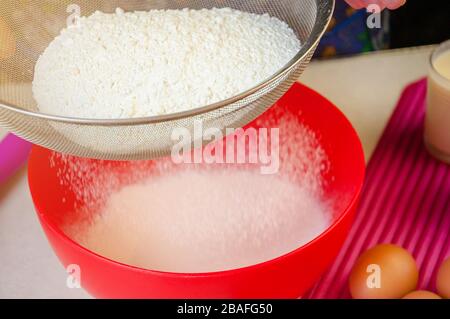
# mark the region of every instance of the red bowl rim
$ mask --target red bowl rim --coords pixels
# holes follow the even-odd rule
[[[30,170],[28,170],[28,176],[30,191],[40,221],[54,233],[68,244],[85,253],[90,254],[99,259],[106,262],[112,263],[117,266],[134,271],[157,275],[163,277],[195,277],[199,278],[206,277],[221,277],[235,273],[249,271],[257,269],[280,262],[282,260],[288,258],[313,245],[333,231],[347,216],[356,205],[362,191],[366,169],[363,148],[360,140],[356,131],[350,122],[340,109],[339,109],[330,101],[317,92],[299,83],[295,83],[293,89],[300,86],[310,91],[319,96],[330,105],[333,112],[337,112],[339,116],[343,118],[346,125],[350,128],[352,137],[357,147],[357,155],[359,159],[359,166],[356,170],[361,173],[360,180],[357,185],[357,190],[347,206],[335,221],[324,231],[319,235],[307,243],[290,252],[269,260],[255,264],[238,268],[220,271],[192,273],[172,272],[153,270],[130,265],[110,259],[88,249],[73,240],[69,237],[58,227],[48,220],[46,216],[41,212],[37,206],[37,202],[31,189],[30,177]],[[30,156],[30,162],[32,161],[37,148],[37,146],[33,146]]]

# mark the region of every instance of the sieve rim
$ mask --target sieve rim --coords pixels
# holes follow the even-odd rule
[[[277,81],[297,67],[316,47],[324,34],[331,20],[335,5],[335,0],[316,0],[317,9],[316,22],[307,40],[297,54],[282,68],[268,79],[262,82],[250,89],[227,99],[211,104],[184,111],[160,115],[143,117],[114,119],[100,119],[69,117],[27,110],[23,108],[0,101],[0,108],[27,116],[49,121],[82,125],[95,126],[134,126],[148,124],[155,124],[184,119],[205,114],[209,112],[217,110],[238,102],[255,94]],[[239,110],[247,106],[243,105],[235,110]]]

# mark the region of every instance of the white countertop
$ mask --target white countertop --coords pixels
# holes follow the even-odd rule
[[[426,75],[428,58],[432,47],[421,47],[412,49],[389,51],[333,60],[312,62],[299,81],[321,93],[337,105],[348,117],[360,135],[367,159],[370,157],[394,108],[403,88],[408,84]],[[90,296],[81,289],[67,289],[65,271],[53,253],[41,229],[30,198],[26,177],[26,170],[24,168],[6,184],[0,187],[0,298],[85,298]],[[0,139],[7,133],[0,128]]]

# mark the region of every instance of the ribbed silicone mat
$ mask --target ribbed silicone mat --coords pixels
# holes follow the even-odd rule
[[[420,269],[419,288],[434,290],[436,273],[439,266],[446,257],[450,255],[450,166],[433,159],[427,152],[423,143],[423,126],[425,113],[426,81],[422,80],[406,88],[367,168],[367,175],[357,216],[349,236],[335,262],[318,283],[306,297],[311,298],[350,298],[347,282],[350,271],[357,258],[362,252],[379,243],[393,243],[408,249],[414,256]]]

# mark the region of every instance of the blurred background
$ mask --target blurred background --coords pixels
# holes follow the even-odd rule
[[[392,11],[384,10],[381,19],[382,29],[369,29],[366,22],[368,17],[366,10],[356,10],[347,5],[344,0],[337,0],[334,18],[326,35],[319,46],[316,57],[330,57],[368,52],[376,50],[400,48],[440,43],[450,38],[450,1],[431,1],[409,0],[402,8]]]

